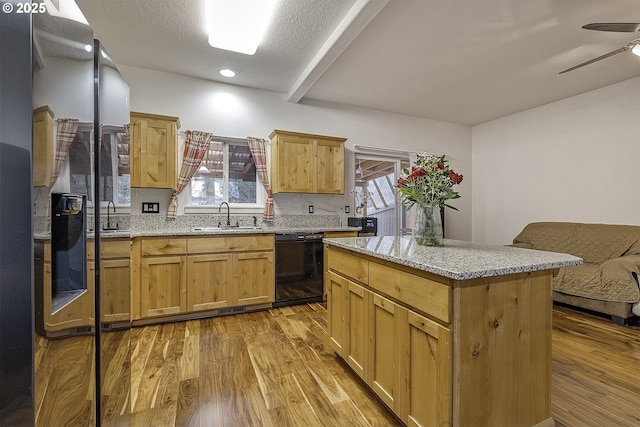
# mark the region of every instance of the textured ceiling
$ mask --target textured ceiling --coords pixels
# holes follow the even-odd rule
[[[255,55],[249,56],[213,49],[208,45],[204,24],[204,6],[201,0],[76,0],[79,6],[116,63],[154,69],[283,93],[291,102],[314,103],[337,103],[472,125],[602,87],[640,75],[640,58],[627,52],[562,75],[559,71],[621,47],[640,35],[636,33],[611,33],[583,30],[580,26],[592,22],[640,22],[640,0],[280,0],[272,27]],[[239,73],[232,81],[220,76],[217,71],[228,66]]]

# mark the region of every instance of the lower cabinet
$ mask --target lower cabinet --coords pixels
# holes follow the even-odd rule
[[[187,264],[188,276],[187,311],[198,311],[216,309],[233,306],[231,291],[230,280],[229,281],[232,262],[232,255],[222,254],[189,255]]]
[[[154,256],[141,259],[141,267],[140,311],[142,317],[153,317],[177,314],[186,312],[186,256],[175,256]]]
[[[236,292],[236,297],[235,305],[240,306],[274,302],[274,277],[273,250],[271,251],[266,251],[239,253],[233,255],[232,274],[232,287]]]
[[[328,288],[329,334],[337,352],[356,373],[363,379],[382,401],[400,417],[409,426],[451,425],[451,384],[452,380],[451,351],[451,331],[446,327],[384,297],[365,285],[360,284],[328,270],[326,279]]]
[[[206,236],[190,237],[181,239],[141,238],[134,240],[132,254],[132,319],[136,320],[241,306],[268,303],[274,300],[274,268],[273,264],[274,244],[273,235],[226,236]]]
[[[103,239],[100,244],[101,258],[100,265],[101,321],[108,324],[122,322],[128,323],[130,318],[130,258],[131,244],[130,239]]]

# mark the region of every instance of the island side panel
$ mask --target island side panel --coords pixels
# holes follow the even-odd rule
[[[552,270],[539,271],[456,282],[454,286],[454,330],[453,389],[453,425],[468,426],[474,425],[493,426],[505,425],[514,426],[532,426],[545,421],[552,421],[550,410],[551,372],[551,358]]]

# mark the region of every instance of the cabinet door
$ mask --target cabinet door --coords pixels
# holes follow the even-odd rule
[[[319,140],[316,141],[316,156],[315,192],[326,194],[344,194],[344,146],[342,142],[327,140]]]
[[[166,315],[184,313],[186,309],[186,256],[143,257],[141,264],[140,297],[141,317],[154,317]]]
[[[273,302],[274,298],[274,275],[273,252],[249,252],[233,254],[232,287],[236,294],[236,305],[240,306]]]
[[[308,138],[304,138],[286,135],[278,138],[278,163],[277,167],[278,177],[278,186],[277,191],[282,192],[290,192],[309,193],[313,192],[312,170],[315,160],[311,142]]]
[[[229,274],[231,270],[232,260],[232,256],[225,254],[208,254],[204,255],[188,255],[187,260],[187,311],[196,311],[214,309],[230,306],[230,285]]]
[[[325,287],[327,290],[328,322],[328,327],[329,335],[335,349],[343,358],[346,357],[346,350],[348,346],[347,300],[349,283],[346,279],[330,271],[325,274]]]
[[[406,330],[409,339],[407,352],[408,357],[402,359],[407,365],[405,369],[408,374],[408,396],[404,410],[407,415],[402,417],[408,426],[451,425],[451,408],[450,404],[452,385],[451,360],[451,334],[450,330],[409,310]]]
[[[402,383],[401,379],[400,362],[404,346],[402,329],[406,322],[407,310],[390,301],[376,294],[372,294],[371,317],[369,334],[371,338],[369,355],[370,361],[369,383],[374,391],[389,407],[398,412]]]
[[[34,110],[33,121],[33,186],[49,186],[53,167],[53,114],[48,107],[42,107]]]
[[[136,118],[132,120],[131,161],[131,187],[174,189],[176,182],[176,169],[177,131],[175,122],[169,121]]]
[[[130,260],[128,259],[106,259],[101,261],[100,285],[101,299],[101,314],[102,322],[108,323],[129,321],[130,313]]]
[[[348,315],[348,335],[349,333],[346,361],[359,376],[366,381],[368,381],[368,356],[369,330],[368,326],[369,318],[369,304],[371,293],[353,282],[349,282],[348,287],[347,305]]]

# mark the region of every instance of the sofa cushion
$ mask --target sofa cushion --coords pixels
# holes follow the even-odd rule
[[[624,258],[611,260],[601,264],[585,263],[581,265],[567,268],[561,268],[558,273],[553,279],[553,290],[563,293],[593,299],[608,301],[635,303],[640,299],[640,291],[630,270],[637,270],[640,264],[624,263],[618,262]],[[636,261],[640,263],[640,255]]]
[[[514,245],[523,244],[528,244],[539,250],[567,253],[583,258],[585,263],[602,263],[610,259],[616,258],[631,252],[640,253],[640,226],[554,222],[539,222],[528,224],[514,240]]]

